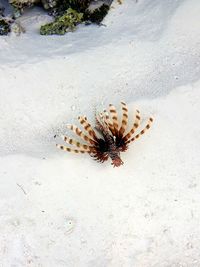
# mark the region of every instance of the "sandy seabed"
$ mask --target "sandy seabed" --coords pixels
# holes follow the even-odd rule
[[[22,25],[26,27],[26,33],[18,37],[13,35],[0,38],[0,182],[0,267],[19,267],[24,266],[39,267],[85,267],[192,267],[200,266],[200,210],[199,206],[200,200],[200,126],[199,122],[200,92],[200,2],[196,0],[180,0],[176,1],[144,0],[137,1],[127,0],[121,6],[115,2],[111,11],[104,21],[105,27],[92,26],[86,27],[80,26],[77,31],[61,37],[55,36],[39,36],[38,31],[39,25],[50,18],[36,7],[20,18]],[[111,102],[120,110],[120,100],[125,100],[129,107],[129,123],[132,124],[135,109],[139,109],[143,117],[141,128],[151,115],[155,119],[151,129],[136,142],[132,143],[128,151],[122,154],[124,165],[119,168],[113,168],[108,161],[102,165],[94,161],[87,155],[73,155],[56,149],[55,144],[62,141],[58,135],[71,133],[65,127],[66,123],[77,123],[77,115],[87,114],[90,120],[94,122],[94,110],[105,109]]]

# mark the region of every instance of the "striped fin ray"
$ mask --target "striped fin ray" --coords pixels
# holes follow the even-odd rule
[[[115,129],[111,120],[109,114],[105,109],[103,113],[104,119],[104,120],[108,128],[111,132],[114,136],[115,130]]]
[[[90,137],[92,137],[92,139],[96,140],[98,139],[95,132],[91,126],[87,119],[87,117],[83,116],[79,116],[78,119],[80,123],[88,134],[89,134]]]
[[[118,117],[116,109],[114,105],[110,104],[109,105],[109,109],[111,116],[114,129],[116,135],[117,133],[118,135],[118,128],[119,126],[118,121]]]
[[[122,108],[122,119],[121,126],[119,130],[119,135],[122,137],[126,129],[128,122],[128,108],[126,104],[127,103],[121,102]]]
[[[150,117],[148,122],[144,129],[139,132],[138,134],[129,140],[126,141],[126,144],[128,144],[133,141],[134,141],[140,137],[142,135],[150,128],[153,121],[153,119],[154,118]]]
[[[90,146],[89,146],[85,144],[83,144],[73,139],[66,136],[62,136],[63,140],[67,143],[75,146],[82,150],[85,150],[90,151]]]
[[[136,110],[135,121],[132,128],[129,133],[126,134],[123,139],[125,140],[123,141],[126,141],[130,139],[133,133],[135,133],[135,130],[139,127],[141,118],[140,115],[140,114],[139,110]]]
[[[90,151],[78,149],[73,149],[69,147],[57,144],[56,143],[56,147],[64,151],[76,153],[83,153],[81,154],[85,153],[89,153]]]
[[[80,130],[77,126],[68,124],[67,127],[69,129],[72,131],[81,138],[85,141],[88,142],[93,145],[97,143],[96,142],[90,138]]]

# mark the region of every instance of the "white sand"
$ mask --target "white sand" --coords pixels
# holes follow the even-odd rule
[[[199,121],[200,95],[200,0],[173,1],[147,0],[132,1],[125,0],[123,5],[116,4],[104,22],[106,27],[82,26],[75,32],[62,37],[54,36],[47,37],[39,35],[37,31],[40,24],[50,19],[38,9],[34,9],[29,12],[30,20],[26,14],[21,18],[22,24],[27,28],[27,32],[19,37],[0,37],[0,177],[1,181],[0,194],[0,267],[19,267],[23,266],[40,267],[86,267],[196,267],[200,266],[200,209],[199,205],[200,201],[200,125]],[[87,114],[90,119],[94,120],[94,108],[105,108],[111,101],[119,108],[120,99],[126,101],[130,108],[130,124],[132,121],[134,108],[140,109],[144,119],[143,126],[150,115],[155,118],[155,122],[150,130],[139,140],[131,145],[129,150],[121,156],[125,163],[122,167],[113,169],[109,162],[102,164],[95,162],[87,155],[75,155],[55,149],[55,142],[62,142],[60,138],[54,139],[54,134],[67,134],[65,124],[75,122],[78,115]]]

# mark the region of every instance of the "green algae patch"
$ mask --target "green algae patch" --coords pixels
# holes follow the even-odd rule
[[[82,22],[83,17],[83,13],[80,13],[75,10],[71,9],[73,8],[68,8],[66,12],[61,16],[57,17],[54,22],[41,26],[40,30],[40,34],[43,35],[52,35],[54,34],[59,35],[63,35],[67,32],[72,31],[74,31],[77,25]]]

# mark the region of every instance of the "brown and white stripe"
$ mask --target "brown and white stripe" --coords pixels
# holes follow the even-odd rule
[[[97,137],[95,132],[89,123],[86,116],[79,116],[78,119],[80,123],[88,134],[89,134],[90,137],[92,137],[92,139],[97,140]]]
[[[56,144],[57,148],[58,148],[64,151],[78,153],[86,153],[90,152],[86,150],[82,150],[80,149],[81,150],[75,149],[73,149],[62,145]]]
[[[139,127],[141,118],[140,115],[140,114],[139,110],[136,110],[135,122],[134,123],[132,128],[129,133],[127,133],[124,137],[124,141],[125,141],[131,138],[132,134],[134,134],[136,129]]]
[[[127,103],[121,102],[122,108],[122,117],[121,128],[120,126],[119,132],[120,136],[124,136],[123,135],[126,129],[128,122],[128,108],[126,104]]]
[[[134,141],[140,137],[142,135],[150,128],[153,121],[153,119],[154,118],[150,117],[148,122],[144,129],[142,130],[135,136],[129,140],[126,141],[126,145],[127,144],[131,142]]]
[[[96,142],[90,138],[80,130],[77,126],[68,124],[67,127],[69,129],[72,131],[81,138],[85,141],[88,142],[93,145],[97,143]]]
[[[110,104],[109,105],[109,111],[111,115],[113,126],[116,134],[117,133],[118,133],[119,124],[118,123],[118,117],[116,109],[114,105]]]
[[[73,139],[66,136],[62,136],[63,140],[67,143],[75,146],[82,150],[90,151],[90,146],[89,146],[85,144],[83,144]]]
[[[109,114],[105,109],[103,112],[99,114],[100,118],[100,119],[103,123],[104,125],[105,123],[105,128],[106,128],[111,131],[112,134],[114,134],[114,127],[109,115]]]

